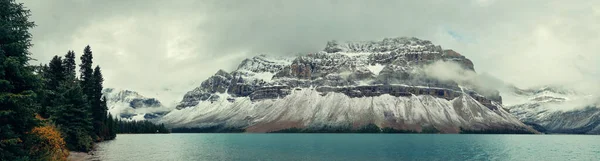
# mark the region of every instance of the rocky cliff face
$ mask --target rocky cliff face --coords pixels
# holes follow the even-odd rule
[[[241,128],[247,131],[268,132],[291,128],[351,127],[356,128],[369,124],[374,124],[381,128],[392,128],[398,130],[422,131],[424,127],[433,128],[441,132],[456,133],[462,129],[477,130],[502,129],[532,131],[501,108],[502,99],[497,92],[483,96],[475,90],[452,81],[441,81],[422,72],[423,68],[435,62],[441,61],[457,63],[465,70],[474,71],[473,62],[453,50],[445,50],[429,41],[412,38],[387,38],[381,41],[339,43],[335,41],[328,42],[324,50],[292,58],[276,58],[263,55],[244,60],[234,72],[219,71],[196,88],[186,94],[177,109],[166,116],[162,121],[174,127],[200,127],[215,126]]]
[[[514,87],[510,93],[506,92],[505,96],[510,98],[506,106],[510,111],[513,114],[523,122],[532,125],[542,132],[551,133],[586,134],[600,134],[600,109],[598,103],[599,99],[591,95],[576,92],[559,87],[546,86],[539,88],[525,90]]]
[[[137,120],[150,120],[162,117],[172,109],[163,106],[160,101],[154,98],[148,98],[141,95],[134,91],[126,90],[120,90],[112,88],[106,88],[102,91],[107,101],[108,111],[113,115],[117,117],[122,119]]]

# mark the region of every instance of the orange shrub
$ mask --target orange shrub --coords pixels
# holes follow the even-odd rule
[[[33,147],[30,152],[33,154],[37,154],[43,156],[44,160],[61,161],[66,161],[69,154],[68,150],[65,142],[61,136],[60,132],[59,132],[54,125],[47,125],[36,127],[32,129],[31,133],[39,138],[38,144]]]

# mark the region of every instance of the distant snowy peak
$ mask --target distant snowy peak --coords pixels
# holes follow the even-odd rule
[[[521,89],[514,86],[509,86],[509,91],[503,94],[507,98],[505,104],[508,106],[528,104],[556,103],[566,102],[567,101],[588,98],[592,96],[590,95],[580,93],[570,89],[558,86],[544,86],[526,89]]]
[[[598,105],[599,98],[592,95],[576,92],[560,86],[543,86],[537,88],[521,89],[512,86],[512,93],[503,93],[506,103],[506,108],[514,115],[522,121],[540,128],[540,131],[551,133],[597,134],[600,134],[600,105]]]
[[[564,87],[558,86],[553,86],[548,85],[544,86],[526,89],[520,89],[516,87],[512,86],[511,88],[515,91],[515,93],[522,95],[542,95],[546,94],[563,95],[578,95],[579,93],[573,90]]]
[[[106,99],[109,113],[114,115],[119,118],[129,120],[148,120],[158,118],[169,112],[171,109],[162,105],[160,101],[154,98],[149,98],[142,95],[137,92],[129,90],[125,90],[110,88],[105,88],[102,92]]]
[[[112,88],[105,88],[102,93],[104,95],[108,102],[112,102],[114,103],[121,102],[130,103],[130,107],[134,108],[151,107],[160,107],[162,106],[161,102],[154,98],[149,98],[145,97],[134,91],[126,90],[120,90]]]

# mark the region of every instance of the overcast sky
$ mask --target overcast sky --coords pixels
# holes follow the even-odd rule
[[[370,0],[206,0],[199,1],[177,0],[172,1],[160,0],[21,0],[32,12],[32,19],[38,26],[32,30],[34,47],[30,50],[39,63],[46,63],[54,55],[63,55],[69,50],[75,50],[78,57],[86,45],[91,45],[94,56],[94,63],[102,67],[105,78],[105,87],[132,89],[151,96],[160,92],[167,99],[181,99],[183,93],[194,88],[219,69],[233,70],[244,58],[260,54],[285,55],[318,51],[324,48],[326,41],[331,40],[347,41],[380,40],[387,37],[412,36],[429,40],[445,48],[453,49],[472,60],[478,73],[484,72],[521,87],[528,87],[546,84],[565,84],[600,83],[600,1],[586,0],[425,0],[414,1]],[[173,91],[164,92],[167,87]]]

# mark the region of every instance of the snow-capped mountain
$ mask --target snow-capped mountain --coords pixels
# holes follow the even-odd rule
[[[315,129],[338,128],[356,129],[369,125],[398,130],[421,131],[432,129],[445,133],[457,133],[463,130],[506,130],[536,132],[503,109],[502,100],[497,91],[481,93],[479,89],[463,82],[436,79],[423,70],[437,62],[445,62],[455,64],[464,71],[474,72],[473,62],[453,50],[445,50],[429,41],[412,38],[401,37],[399,38],[387,38],[381,41],[354,42],[340,43],[334,41],[328,42],[324,50],[292,58],[271,57],[263,55],[244,60],[235,71],[229,72],[221,70],[184,96],[177,108],[163,117],[160,121],[173,127],[243,129],[248,132],[270,132],[289,129]]]
[[[557,86],[545,86],[543,87],[524,90],[513,87],[511,92],[502,93],[506,101],[505,106],[524,123],[532,125],[540,131],[550,133],[592,134],[600,134],[600,106],[598,103],[599,99],[591,95],[577,92]]]
[[[120,90],[112,88],[105,88],[102,92],[107,101],[108,111],[113,115],[117,117],[122,119],[133,120],[150,120],[155,119],[161,117],[167,113],[172,110],[172,108],[168,108],[162,105],[160,101],[154,98],[148,98],[141,95],[134,91],[126,90]]]

